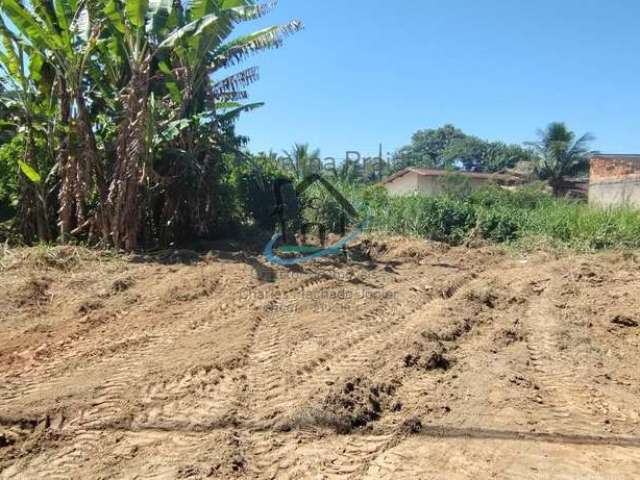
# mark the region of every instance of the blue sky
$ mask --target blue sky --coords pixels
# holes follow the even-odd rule
[[[640,3],[636,0],[323,0],[280,0],[277,10],[251,25],[253,29],[297,17],[305,23],[305,30],[288,39],[283,49],[263,53],[246,62],[260,66],[261,81],[250,87],[251,101],[266,101],[264,108],[244,115],[237,130],[251,138],[251,151],[287,148],[295,142],[306,142],[321,149],[323,155],[342,158],[347,149],[375,155],[380,142],[388,153],[409,142],[413,131],[451,123],[478,137],[517,143],[535,139],[535,131],[552,121],[564,121],[579,134],[588,131],[595,135],[594,149],[614,153],[640,153]]]

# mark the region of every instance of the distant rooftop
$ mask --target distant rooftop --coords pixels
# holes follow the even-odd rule
[[[383,184],[388,183],[411,172],[415,173],[420,176],[428,176],[432,177],[436,176],[459,175],[467,178],[486,179],[499,179],[504,180],[511,179],[511,176],[498,173],[470,172],[465,171],[449,170],[429,169],[413,167],[408,167],[395,173],[382,181]]]

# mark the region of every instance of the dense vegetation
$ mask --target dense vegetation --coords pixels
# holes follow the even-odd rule
[[[15,226],[25,242],[77,239],[128,250],[213,234],[234,204],[226,195],[230,170],[241,160],[237,154],[246,140],[234,133],[234,121],[241,112],[257,108],[260,104],[240,103],[247,98],[245,87],[258,79],[255,67],[223,74],[255,52],[280,46],[285,36],[302,28],[298,20],[234,38],[230,37],[237,24],[264,16],[270,8],[248,0],[194,0],[187,2],[168,0],[34,0],[28,1],[0,0],[0,50],[2,126],[14,139],[0,150],[0,172],[21,171],[14,183],[4,174],[0,200],[8,215],[15,208]]]
[[[506,168],[512,168],[519,162],[532,162],[535,158],[534,152],[517,145],[512,145],[501,142],[490,142],[467,134],[450,124],[436,129],[426,129],[415,132],[410,144],[400,149],[397,154],[397,169],[412,166],[443,169],[456,168],[471,171],[497,172]]]
[[[411,144],[400,149],[384,170],[350,160],[328,168],[322,165],[320,151],[299,143],[281,156],[272,152],[253,155],[246,150],[246,140],[233,129],[238,115],[262,105],[248,102],[245,88],[259,77],[255,67],[223,74],[255,52],[280,46],[285,36],[303,27],[298,20],[233,38],[235,25],[264,16],[270,9],[251,0],[149,0],[33,1],[0,0],[0,224],[11,224],[23,242],[78,241],[129,250],[164,245],[231,232],[233,226],[247,225],[271,232],[275,226],[272,182],[283,175],[297,183],[312,173],[322,173],[370,219],[369,229],[459,244],[478,237],[494,242],[521,242],[537,237],[582,249],[640,246],[640,213],[627,209],[598,210],[579,202],[555,198],[536,186],[513,192],[494,187],[473,192],[462,182],[451,182],[443,195],[390,198],[375,184],[381,176],[407,166],[493,172],[525,165],[533,178],[545,181],[556,195],[566,176],[586,173],[591,135],[577,136],[561,123],[551,123],[528,148],[476,138],[451,125],[415,132]],[[305,192],[306,220],[339,231],[342,208],[320,185]]]
[[[472,191],[462,185],[454,185],[438,196],[412,195],[398,197],[388,196],[383,188],[378,186],[355,186],[343,183],[342,188],[353,203],[358,206],[363,216],[370,215],[369,230],[436,240],[456,245],[475,240],[483,240],[493,243],[506,243],[526,248],[540,246],[561,246],[587,251],[611,248],[640,248],[640,210],[627,208],[602,209],[590,207],[584,202],[554,197],[545,191],[541,182],[513,191],[494,186]],[[335,221],[338,205],[328,199],[313,214],[316,220],[325,222],[330,225]]]

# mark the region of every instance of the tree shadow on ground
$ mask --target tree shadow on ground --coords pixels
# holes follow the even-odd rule
[[[139,252],[129,256],[131,263],[145,263],[167,265],[194,265],[205,262],[218,261],[244,263],[252,267],[258,279],[263,282],[275,282],[278,277],[278,270],[284,269],[289,272],[302,275],[311,273],[301,265],[281,265],[275,266],[269,263],[262,254],[262,249],[268,240],[268,234],[240,240],[225,239],[221,240],[197,241],[180,247]],[[338,254],[321,257],[315,261],[316,265],[321,268],[342,269],[350,265],[365,269],[370,271],[382,268],[387,272],[397,274],[394,268],[403,262],[390,260],[384,261],[375,258],[367,248],[366,244],[356,243]],[[313,262],[304,265],[311,265]]]

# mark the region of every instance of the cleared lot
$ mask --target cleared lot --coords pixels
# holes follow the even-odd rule
[[[491,248],[454,248],[403,240],[359,244],[348,263],[329,259],[290,269],[265,265],[260,258],[233,250],[213,250],[205,256],[186,251],[122,258],[74,248],[16,250],[4,256],[0,302],[0,478],[405,478],[482,479],[486,478],[633,479],[640,473],[640,275],[635,254],[563,255],[547,253],[515,255]]]

